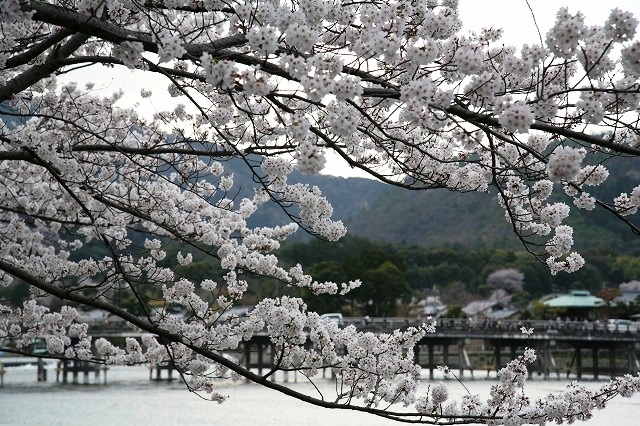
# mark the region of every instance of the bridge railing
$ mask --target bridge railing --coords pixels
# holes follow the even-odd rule
[[[483,334],[489,332],[504,332],[521,333],[521,328],[533,329],[533,334],[576,334],[580,333],[603,334],[632,334],[640,336],[640,323],[613,324],[606,321],[595,321],[541,320],[504,320],[482,319],[439,318],[436,322],[436,333],[444,333],[459,332]],[[411,326],[421,326],[427,319],[394,317],[377,318],[363,317],[344,317],[343,326],[354,325],[357,329],[384,332],[391,331],[395,329],[404,329]]]
[[[528,320],[503,320],[481,319],[440,318],[436,320],[436,333],[450,333],[483,334],[494,332],[520,333],[522,327],[533,328],[533,333],[560,334],[569,335],[582,333],[624,335],[637,335],[640,340],[640,322],[634,322],[618,324],[605,321]],[[405,329],[412,326],[417,327],[423,324],[427,319],[423,318],[395,317],[344,317],[341,324],[342,328],[351,325],[363,331],[382,332],[390,332],[396,329]],[[136,332],[126,321],[117,318],[88,321],[89,333],[109,335],[115,335]]]

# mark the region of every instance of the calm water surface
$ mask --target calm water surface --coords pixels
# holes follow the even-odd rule
[[[53,369],[49,369],[49,381],[37,383],[35,367],[14,367],[5,369],[4,387],[0,389],[0,424],[75,426],[73,425],[220,425],[224,426],[287,425],[322,426],[332,425],[371,426],[399,424],[391,421],[359,413],[313,407],[270,390],[246,383],[222,384],[217,391],[230,397],[225,403],[219,404],[203,400],[190,393],[176,380],[170,383],[150,381],[148,369],[141,367],[110,367],[107,376],[107,384],[91,384],[86,385],[56,384]],[[600,412],[587,424],[591,426],[635,426],[640,424],[640,395],[629,399],[618,398],[611,403],[607,410]],[[535,379],[527,382],[528,392],[532,398],[561,390],[566,382],[562,380],[547,380]],[[493,380],[478,379],[465,381],[468,390],[486,397]],[[463,387],[452,380],[448,380],[451,396],[458,398],[466,392]],[[313,389],[298,376],[298,382],[289,381],[290,386],[311,394]],[[323,391],[330,392],[332,388],[331,380],[319,380]],[[601,382],[585,382],[586,386],[596,388]],[[429,382],[424,380],[425,391]],[[89,381],[93,383],[93,374]]]

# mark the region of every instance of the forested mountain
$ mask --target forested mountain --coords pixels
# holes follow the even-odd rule
[[[334,209],[334,218],[342,220],[347,226],[350,235],[377,241],[429,247],[448,246],[470,248],[502,248],[518,250],[523,246],[513,232],[510,224],[505,219],[503,210],[498,204],[498,193],[456,193],[445,190],[409,191],[389,186],[374,180],[361,178],[346,178],[324,175],[305,175],[296,171],[289,176],[289,182],[300,182],[319,187]],[[626,225],[604,210],[598,208],[591,212],[579,211],[566,222],[573,226],[575,246],[578,251],[601,249],[622,254],[640,255],[640,238],[632,233]],[[640,165],[636,158],[615,158],[605,164],[612,175],[601,187],[593,188],[593,195],[609,201],[623,192],[629,192],[636,186],[640,185]],[[233,173],[236,193],[225,195],[238,200],[252,195],[247,188],[253,188],[254,178],[247,164],[252,164],[256,172],[261,174],[258,157],[249,157],[246,163],[236,159],[224,163],[227,176]],[[289,219],[279,206],[274,203],[267,203],[248,221],[252,226],[270,226],[287,223]],[[0,108],[0,118],[11,127],[17,126],[21,119],[4,114],[11,111],[4,103]],[[300,230],[294,238],[305,240],[309,237]],[[571,203],[570,199],[556,194],[556,200]],[[562,192],[557,188],[556,193]]]
[[[491,194],[473,193],[462,194],[441,190],[436,190],[425,192],[410,192],[397,189],[390,189],[370,208],[365,210],[355,219],[347,222],[348,229],[354,235],[376,240],[423,246],[460,245],[466,247],[490,247],[517,248],[520,244],[511,229],[511,225],[504,219],[504,213],[497,203],[496,196]]]
[[[512,232],[510,223],[506,221],[503,210],[498,204],[497,193],[469,193],[463,194],[440,190],[424,192],[406,191],[390,188],[387,192],[356,218],[347,222],[351,234],[375,240],[429,246],[449,245],[466,247],[495,247],[516,249],[521,246],[519,241]],[[571,204],[571,199],[563,195],[558,187],[553,201],[565,201],[577,212],[565,222],[573,226],[575,246],[578,251],[604,249],[627,254],[640,254],[640,237],[632,233],[628,227],[610,213],[598,208],[590,212],[579,210]],[[610,173],[609,179],[601,186],[591,191],[594,195],[610,202],[622,192],[629,192],[640,183],[640,164],[634,158],[617,158],[615,162],[606,163]]]
[[[346,223],[356,221],[361,213],[370,209],[381,200],[385,199],[390,188],[374,180],[361,178],[347,178],[325,175],[307,175],[294,171],[288,178],[289,183],[303,183],[313,186],[317,186],[321,189],[323,194],[331,203],[334,209],[334,218],[339,219]],[[253,177],[250,170],[245,164],[237,162],[226,162],[225,167],[225,174],[233,174],[235,186],[239,192],[235,198],[239,199],[253,196],[244,188],[253,188]],[[249,224],[256,226],[270,226],[288,223],[288,218],[281,208],[274,203],[269,203],[260,207],[257,213],[249,219]],[[256,172],[260,173],[260,169],[256,166]],[[302,234],[297,238],[306,238]],[[257,158],[251,160],[258,162]]]
[[[294,173],[289,180],[293,182],[302,182],[318,186],[334,206],[334,217],[344,221],[351,235],[378,241],[433,247],[446,245],[468,248],[503,248],[519,250],[522,246],[506,220],[502,209],[498,204],[497,193],[455,193],[444,190],[410,191],[388,186],[377,181],[359,178],[344,178],[320,175],[311,176]],[[566,221],[575,228],[574,236],[575,246],[578,251],[602,249],[622,254],[640,254],[640,237],[634,235],[626,225],[604,210],[597,208],[592,212],[578,211]],[[622,192],[628,192],[640,183],[640,164],[633,158],[618,158],[615,163],[611,162],[606,164],[611,174],[609,179],[600,187],[593,189],[593,194],[610,201]],[[251,220],[254,225],[270,225],[284,222],[287,218],[276,206],[268,206]],[[234,173],[236,183],[242,185],[243,179],[251,179],[243,168],[236,169],[228,163],[227,170]],[[571,205],[571,200],[563,195],[558,187],[555,201],[563,201]]]

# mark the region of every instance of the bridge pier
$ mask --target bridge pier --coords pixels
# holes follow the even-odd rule
[[[495,360],[495,371],[498,371],[501,367],[501,347],[500,345],[496,345],[495,347],[494,345],[494,354],[492,358]],[[489,375],[489,371],[487,371],[487,376]]]
[[[249,341],[243,342],[243,356],[246,370],[257,369],[259,375],[262,375],[263,369],[272,369],[275,361],[275,350],[268,336],[255,336]],[[275,381],[275,376],[272,375],[270,380]]]
[[[56,370],[56,382],[59,382],[59,376],[62,372],[62,383],[68,383],[67,374],[72,374],[72,384],[79,384],[78,379],[79,373],[83,373],[83,383],[88,384],[89,382],[89,373],[92,372],[95,374],[94,379],[94,383],[98,383],[100,371],[103,371],[103,381],[106,385],[106,374],[107,368],[96,364],[82,361],[74,360],[72,361],[66,360],[61,362]]]
[[[581,380],[582,376],[582,349],[581,345],[578,344],[575,349],[576,362],[577,378],[579,380]]]
[[[585,373],[591,373],[594,379],[599,379],[601,375],[608,374],[611,379],[622,374],[632,374],[637,373],[640,369],[635,353],[635,342],[623,341],[612,341],[605,345],[601,342],[595,341],[572,341],[571,345],[573,353],[571,360],[567,365],[567,379],[575,369],[576,379],[581,380]],[[591,356],[591,364],[585,365],[585,356]],[[608,358],[608,363],[603,362],[603,357]]]
[[[172,362],[167,362],[169,363],[164,363],[155,365],[151,365],[149,368],[150,374],[149,379],[158,381],[162,380],[166,380],[171,381],[175,379],[172,376],[173,370],[176,368]],[[167,375],[166,379],[162,379],[162,371],[167,371]],[[153,373],[155,370],[156,376],[154,380]]]
[[[473,378],[473,367],[470,361],[465,347],[466,339],[457,337],[455,338],[436,338],[429,336],[425,336],[414,348],[414,354],[415,362],[425,369],[429,369],[429,379],[434,380],[434,370],[440,366],[444,366],[448,367],[452,370],[458,370],[458,378],[462,379],[464,376],[464,370],[469,369]],[[457,359],[456,364],[450,366],[450,361],[452,357],[450,346],[455,346],[457,351]],[[423,359],[423,354],[426,346],[426,360]],[[437,362],[440,357],[442,362]]]
[[[542,356],[541,365],[543,377],[546,380],[550,378],[550,374],[552,367],[556,372],[557,377],[559,380],[560,373],[555,360],[553,354],[551,350],[552,346],[555,346],[555,341],[551,340],[547,340],[543,343],[541,352]]]
[[[459,378],[462,379],[464,378],[464,366],[466,365],[465,361],[465,357],[466,353],[464,347],[465,343],[464,340],[462,340],[458,342],[458,356]]]
[[[41,358],[39,358],[37,364],[37,381],[47,381],[47,371],[44,364],[44,360]]]
[[[611,378],[615,378],[616,366],[616,353],[615,346],[614,348],[613,346],[609,348],[609,352],[610,374]],[[596,374],[598,373],[593,373]]]
[[[433,373],[434,369],[434,345],[429,343],[428,348],[428,363],[430,374],[430,378],[432,381],[434,377]]]
[[[443,344],[443,365],[445,366],[449,366],[449,350],[448,352],[450,342],[446,342],[448,343]]]
[[[635,345],[636,344],[632,343],[627,345],[627,371],[630,373],[637,373],[640,369],[640,365],[635,355]]]

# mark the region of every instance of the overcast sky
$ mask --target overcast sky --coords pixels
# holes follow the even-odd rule
[[[463,23],[463,29],[475,30],[487,27],[499,27],[505,30],[503,40],[510,44],[539,43],[539,39],[532,15],[531,10],[534,12],[536,21],[541,30],[543,41],[547,31],[554,23],[557,10],[562,7],[568,6],[571,13],[578,11],[584,12],[587,25],[603,24],[606,20],[611,10],[616,7],[625,11],[633,12],[637,19],[640,15],[640,0],[529,0],[530,9],[525,0],[459,0],[459,13]]]

